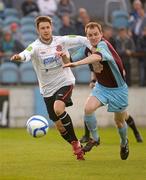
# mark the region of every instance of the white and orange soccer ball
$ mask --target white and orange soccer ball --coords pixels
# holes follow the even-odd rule
[[[30,135],[36,138],[42,137],[43,136],[47,134],[49,127],[48,120],[44,117],[40,115],[35,115],[31,117],[27,120],[26,126],[27,130],[27,131]]]

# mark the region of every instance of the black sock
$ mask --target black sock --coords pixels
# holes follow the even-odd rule
[[[85,132],[85,136],[88,137],[90,136],[90,131],[89,131],[87,126],[85,122],[84,121]]]
[[[129,117],[126,121],[129,127],[133,130],[134,134],[135,134],[139,133],[134,121],[134,120],[129,114]]]
[[[65,132],[61,133],[61,135],[63,138],[64,139],[68,142],[71,143],[71,139],[69,134],[68,131],[63,131]]]
[[[64,139],[70,143],[73,141],[78,141],[78,140],[75,134],[72,122],[70,117],[67,112],[63,112],[59,117],[63,125],[66,130],[65,132],[61,134]]]

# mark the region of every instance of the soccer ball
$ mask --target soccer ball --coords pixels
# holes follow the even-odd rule
[[[47,134],[49,127],[48,121],[43,116],[37,115],[33,115],[35,116],[30,117],[27,121],[26,125],[27,131],[30,135],[36,138],[41,137]]]

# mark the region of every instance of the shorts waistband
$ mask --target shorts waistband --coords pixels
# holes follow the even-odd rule
[[[96,81],[97,86],[104,88],[102,89],[111,90],[117,90],[118,89],[119,90],[125,88],[127,88],[127,84],[125,83],[124,82],[123,86],[115,87],[117,88],[112,88],[106,87],[102,85],[97,82]]]

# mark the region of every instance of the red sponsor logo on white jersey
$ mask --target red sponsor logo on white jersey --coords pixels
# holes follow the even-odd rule
[[[57,45],[56,47],[56,51],[62,51],[62,46],[61,45]]]

